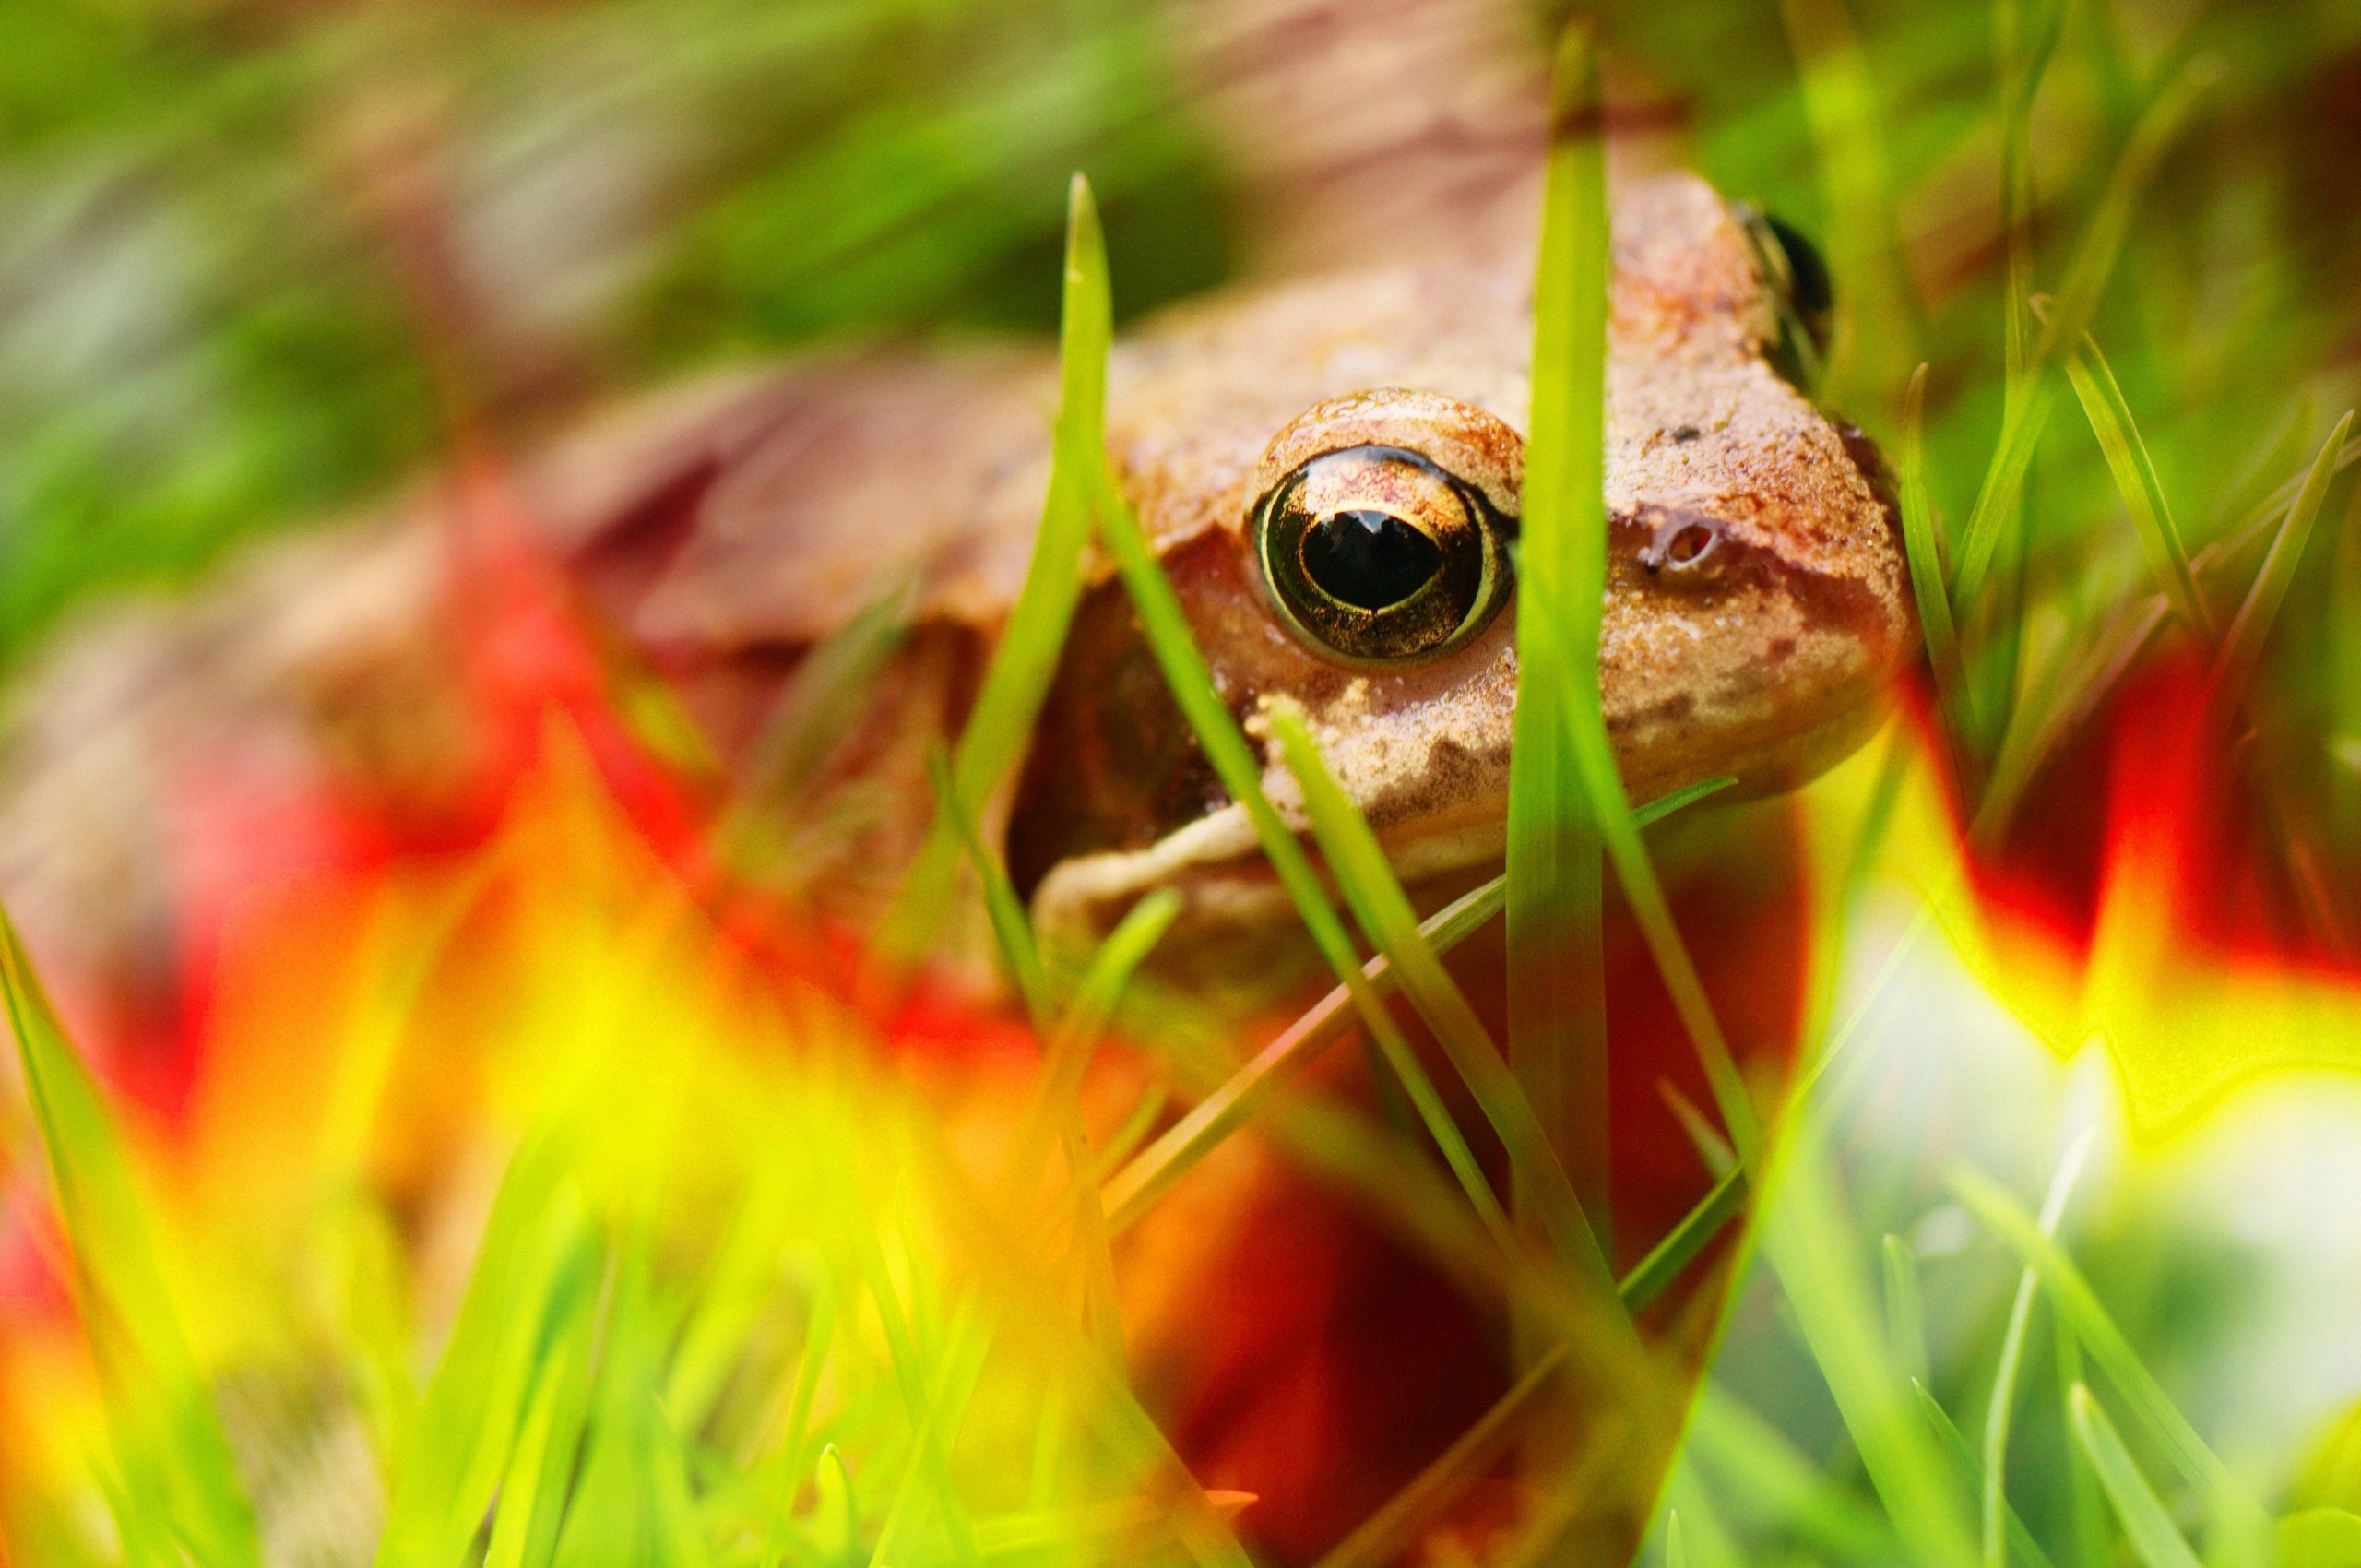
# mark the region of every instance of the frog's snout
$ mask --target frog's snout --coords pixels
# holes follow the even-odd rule
[[[1721,518],[1686,508],[1650,505],[1641,507],[1636,521],[1650,529],[1649,540],[1636,552],[1637,563],[1654,577],[1678,583],[1701,580],[1711,576],[1715,557],[1720,553],[1726,529]]]

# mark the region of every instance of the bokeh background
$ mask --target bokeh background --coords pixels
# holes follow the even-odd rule
[[[7,0],[0,6],[0,680],[40,720],[10,728],[6,771],[36,778],[88,741],[56,693],[155,685],[170,707],[222,665],[114,664],[110,627],[184,613],[219,641],[264,600],[367,623],[371,576],[304,552],[473,456],[522,461],[643,392],[857,343],[1047,342],[1056,325],[1067,174],[1086,170],[1104,208],[1119,326],[1224,288],[1528,232],[1549,45],[1568,9],[1468,0],[824,0],[446,6],[291,0]],[[1962,1207],[1947,1162],[1967,1158],[2026,1196],[2086,1156],[2074,1245],[2156,1374],[2273,1510],[2361,1507],[2361,1375],[2347,1326],[2361,1261],[2351,1217],[2361,921],[2361,529],[2350,477],[2333,486],[2292,569],[2230,750],[2186,778],[2169,739],[2203,651],[2158,612],[2119,484],[2080,408],[2060,396],[1970,645],[1989,729],[1950,738],[1923,671],[1896,732],[1796,804],[1797,859],[1823,874],[1865,817],[1892,813],[1892,844],[1832,921],[1841,944],[1821,1016],[1853,1049],[1826,1124],[1866,1278],[1883,1240],[1923,1283],[1919,1372],[1956,1411],[1977,1409],[1994,1384],[2019,1264]],[[165,849],[88,842],[69,816],[0,825],[0,880],[143,1153],[178,1194],[195,1278],[220,1281],[385,1240],[364,1225],[321,1246],[306,1202],[364,1178],[414,1256],[394,1329],[198,1285],[208,1371],[292,1347],[376,1353],[395,1384],[454,1308],[492,1177],[460,1126],[498,1123],[577,1068],[609,1097],[588,1115],[616,1214],[679,1147],[642,1147],[626,1021],[655,1004],[682,1061],[665,1093],[742,1096],[744,1113],[684,1164],[720,1191],[765,1173],[825,1219],[810,1273],[860,1277],[868,1219],[900,1201],[902,1143],[828,1142],[909,1112],[896,1091],[736,1077],[739,1036],[801,1039],[809,1017],[748,1019],[735,971],[607,972],[662,859],[706,825],[622,785],[622,849],[540,773],[467,826],[345,823],[255,787],[230,754],[276,731],[208,736],[207,773],[156,779]],[[1925,362],[1926,481],[1954,552],[2004,422],[2011,281],[2056,293],[2110,220],[2113,267],[2090,322],[2223,621],[2263,561],[2273,489],[2302,472],[2361,385],[2361,11],[2343,0],[1697,1],[1596,7],[1617,167],[1690,166],[1821,240],[1839,297],[1824,398],[1898,452],[1910,373]],[[1900,1550],[1796,1301],[1806,1280],[1750,1273],[1671,1502],[1691,1520],[1683,1562],[1888,1561]],[[86,1461],[101,1443],[30,1111],[12,1076],[0,1115],[7,1408],[0,1476],[27,1562],[109,1556]],[[306,1520],[264,1475],[288,1561],[345,1561],[370,1528],[372,1397],[230,1379],[231,1422],[313,1432],[338,1509]],[[1457,1430],[1422,1425],[1366,1500],[1282,1515],[1286,1418],[1389,1408],[1382,1377],[1335,1396],[1333,1363],[1282,1363],[1304,1381],[1225,1479],[1272,1491],[1241,1527],[1269,1561],[1312,1561]],[[2048,1349],[2045,1403],[2021,1433],[2012,1484],[2036,1530],[2104,1561]],[[411,948],[441,954],[450,894],[486,842],[531,869],[421,1003]],[[77,978],[71,909],[138,906],[139,1003],[111,1014]],[[968,1012],[919,1025],[920,1064],[1029,1063],[1009,1017]],[[386,1106],[304,1144],[347,1068],[408,1039]],[[575,716],[678,763],[696,751],[597,677]],[[1014,1355],[983,1429],[1006,1443],[1043,1401]],[[1185,1327],[1219,1294],[1169,1269],[1135,1308]],[[772,1168],[771,1109],[858,1175]],[[843,1417],[848,1452],[900,1455],[891,1398]],[[2186,108],[2128,183],[2126,155],[2177,91]],[[479,1204],[440,1230],[418,1218],[445,1185]],[[926,1215],[895,1267],[931,1281],[932,1230]],[[1436,1563],[1479,1552],[1482,1521],[1426,1548]],[[2008,778],[2006,809],[1980,815],[1967,773]],[[2022,113],[1999,61],[2044,63]],[[742,1500],[718,1482],[699,1495],[727,1533]],[[375,999],[321,1031],[319,994]],[[871,1395],[908,1370],[868,1345]],[[2190,1005],[2159,980],[2229,976]],[[330,885],[273,905],[293,866]],[[107,868],[53,900],[65,861]],[[332,731],[336,689],[305,711]]]

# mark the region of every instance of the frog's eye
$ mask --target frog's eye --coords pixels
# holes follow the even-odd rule
[[[1325,652],[1356,662],[1393,662],[1432,657],[1460,645],[1481,630],[1505,600],[1512,576],[1505,541],[1513,520],[1500,517],[1479,492],[1414,451],[1367,444],[1314,456],[1287,473],[1260,502],[1253,514],[1252,542],[1263,585],[1290,629]]]
[[[1736,209],[1755,253],[1757,270],[1774,297],[1779,320],[1779,336],[1770,353],[1774,367],[1793,385],[1807,389],[1815,383],[1831,339],[1833,300],[1831,275],[1820,252],[1805,235],[1783,220],[1750,206],[1741,205]]]

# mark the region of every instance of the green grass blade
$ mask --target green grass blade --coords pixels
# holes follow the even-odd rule
[[[1351,992],[1340,984],[1323,997],[1111,1179],[1102,1194],[1110,1231],[1120,1233],[1141,1216],[1181,1175],[1262,1108],[1344,1031],[1354,1016]],[[1479,885],[1422,922],[1419,929],[1430,946],[1439,954],[1449,950],[1503,910],[1507,883],[1504,875]],[[1686,787],[1648,804],[1636,814],[1643,824],[1654,823],[1734,783],[1726,776]],[[1370,986],[1382,996],[1394,990],[1396,975],[1382,953],[1362,967]]]
[[[1305,806],[1324,857],[1366,936],[1386,955],[1402,986],[1469,1087],[1509,1156],[1519,1191],[1528,1195],[1556,1252],[1604,1294],[1613,1294],[1613,1277],[1581,1203],[1521,1087],[1484,1027],[1418,930],[1417,916],[1395,878],[1375,835],[1328,769],[1299,713],[1288,707],[1273,714],[1273,727],[1287,762],[1302,789]]]
[[[772,1498],[760,1562],[763,1568],[776,1568],[786,1553],[793,1503],[801,1487],[812,1432],[812,1416],[822,1375],[835,1344],[836,1314],[836,1290],[831,1277],[823,1272],[806,1314],[785,1430],[765,1483]],[[827,1489],[817,1485],[820,1472],[814,1471],[815,1491],[822,1503],[827,1500]],[[816,1463],[824,1468],[834,1451],[825,1449]]]
[[[2026,470],[2054,405],[2056,386],[2038,363],[2028,374],[2023,399],[2004,414],[2001,434],[1969,517],[1951,592],[1954,614],[1967,614],[1991,565],[2005,523],[2015,514]]]
[[[1856,1254],[1857,1230],[1842,1205],[1816,1111],[1805,1104],[1787,1121],[1776,1185],[1760,1206],[1760,1243],[1793,1308],[1796,1324],[1820,1369],[1868,1475],[1913,1562],[1964,1568],[1976,1561],[1975,1540],[1962,1508],[1952,1468],[1928,1432],[1886,1342],[1866,1262]]]
[[[2277,613],[2291,585],[2337,467],[2336,459],[2355,415],[2349,410],[2341,419],[2312,464],[2247,596],[2225,635],[2209,678],[2208,697],[2213,722],[2225,722],[2240,699],[2260,660]]]
[[[2145,1480],[2108,1417],[2083,1384],[2075,1384],[2069,1396],[2070,1418],[2081,1447],[2090,1458],[2140,1560],[2150,1568],[2200,1568],[2200,1562]]]
[[[1565,1367],[1570,1351],[1563,1345],[1545,1354],[1484,1414],[1385,1503],[1319,1560],[1315,1568],[1382,1568],[1399,1560],[1416,1544],[1420,1530],[1501,1455],[1525,1415]]]
[[[1014,1193],[1026,1194],[1038,1175],[1039,1161],[1060,1120],[1070,1118],[1089,1064],[1126,983],[1180,912],[1184,903],[1177,890],[1161,887],[1134,904],[1093,955],[1056,1029],[1046,1037],[1044,1063],[1017,1140],[1012,1147],[1005,1182]],[[1077,1167],[1077,1180],[1086,1174]]]
[[[1657,1085],[1658,1094],[1675,1116],[1709,1173],[1718,1180],[1738,1166],[1736,1152],[1697,1105],[1668,1078],[1659,1078]]]
[[[559,1379],[545,1375],[537,1383],[506,1473],[503,1480],[482,1568],[523,1568],[531,1526],[550,1455],[560,1388]]]
[[[2080,342],[2113,273],[2139,196],[2213,77],[2211,69],[2184,67],[2162,89],[2142,113],[2113,171],[2042,332],[2027,371],[2025,394],[2004,412],[2001,434],[1967,524],[1952,592],[1952,605],[1961,611],[1973,604],[1990,566],[2004,520],[2014,515],[2025,471],[2055,401],[2056,383],[2046,374],[2063,346]]]
[[[2103,1561],[2107,1548],[2106,1504],[2097,1478],[2080,1444],[2069,1444],[2067,1457],[2070,1494],[2073,1559],[2082,1563]],[[2057,1394],[2062,1409],[2072,1387],[2085,1380],[2081,1342],[2063,1313],[2053,1313],[2053,1341]]]
[[[2121,255],[2140,197],[2192,115],[2221,77],[2220,62],[2202,56],[2186,61],[2158,90],[2139,117],[2103,189],[2092,220],[2070,262],[2035,349],[2036,366],[2054,365],[2087,331]]]
[[[1928,367],[1922,363],[1912,374],[1905,395],[1901,464],[1901,505],[1905,554],[1919,619],[1954,766],[1958,769],[1972,754],[1973,740],[1977,732],[1973,699],[1954,624],[1937,538],[1923,453],[1923,404]]]
[[[1736,777],[1725,775],[1703,780],[1682,787],[1637,808],[1633,813],[1634,824],[1643,828],[1652,826],[1689,805],[1708,798],[1736,784]]]
[[[503,1181],[452,1330],[424,1394],[374,1560],[379,1568],[424,1568],[458,1560],[473,1538],[508,1460],[531,1387],[534,1357],[548,1307],[581,1271],[587,1241],[577,1210],[564,1199],[554,1155],[544,1146],[520,1152]]]
[[[1082,559],[1090,537],[1091,471],[1103,467],[1105,366],[1112,337],[1112,311],[1098,215],[1087,182],[1077,172],[1071,184],[1060,342],[1061,394],[1050,483],[1026,577],[984,675],[955,754],[956,799],[972,818],[1016,765],[1053,678],[1061,650],[1081,593]],[[877,936],[879,950],[900,962],[911,962],[928,944],[951,895],[958,856],[955,828],[940,813]]]
[[[1944,1448],[1951,1455],[1972,1487],[1981,1489],[1982,1471],[1973,1449],[1941,1406],[1917,1379],[1913,1378],[1913,1386],[1928,1421]],[[2004,1504],[2007,1537],[2023,1568],[2053,1568],[2050,1561],[2013,1507]],[[2103,1561],[2099,1555],[2087,1555],[2078,1560],[2092,1563]]]
[[[1690,1456],[1731,1491],[1745,1494],[1760,1509],[1818,1549],[1840,1558],[1872,1562],[1895,1561],[1900,1548],[1884,1520],[1828,1476],[1823,1466],[1806,1456],[1787,1437],[1710,1378],[1701,1387],[1691,1434]]]
[[[967,1410],[996,1330],[984,1315],[964,1307],[955,1312],[901,1480],[868,1559],[871,1568],[883,1568],[910,1560],[910,1553],[898,1550],[922,1511],[931,1506],[947,1526],[954,1546],[952,1562],[975,1561],[975,1547],[947,1475],[949,1455]]]
[[[2000,113],[2001,220],[2006,245],[2004,359],[2007,401],[2013,404],[2022,398],[2028,359],[2026,319],[2032,286],[2030,247],[2035,196],[2030,150],[2032,110],[2061,28],[2064,7],[2060,0],[2049,0],[2030,48],[2022,48],[2019,0],[1996,0],[1994,6],[1995,65]]]
[[[2163,1391],[2113,1321],[2077,1266],[2042,1231],[2039,1226],[1998,1182],[1971,1167],[1960,1166],[1951,1173],[1950,1187],[1978,1222],[2010,1245],[2040,1277],[2044,1290],[2144,1426],[2156,1436],[2189,1481],[2219,1506],[2259,1515],[2258,1508]]]
[[[2094,339],[2086,333],[2066,363],[2067,374],[2104,453],[2118,490],[2132,517],[2142,549],[2154,578],[2179,618],[2210,647],[2217,636],[2196,583],[2189,561],[2148,452],[2119,386]]]
[[[1558,59],[1535,314],[1534,367],[1519,556],[1519,699],[1513,754],[1508,825],[1512,1058],[1551,1064],[1539,1077],[1560,1096],[1583,1087],[1604,1097],[1602,993],[1595,992],[1596,905],[1588,870],[1594,823],[1704,1068],[1740,1158],[1751,1165],[1759,1140],[1754,1111],[1649,862],[1606,731],[1597,676],[1606,571],[1604,432],[1609,241],[1596,66],[1585,34],[1568,29]]]
[[[1842,404],[1885,407],[1916,355],[1913,309],[1896,241],[1893,200],[1875,77],[1857,29],[1842,0],[1782,0],[1780,11],[1799,71],[1802,100],[1828,217],[1828,251],[1833,272],[1842,282],[1822,396]]]
[[[1880,1249],[1888,1338],[1902,1372],[1915,1383],[1925,1383],[1929,1377],[1924,1321],[1916,1259],[1906,1241],[1890,1232],[1882,1238]]]
[[[1265,857],[1292,899],[1320,952],[1349,992],[1353,1004],[1478,1214],[1505,1244],[1513,1244],[1504,1214],[1471,1149],[1398,1027],[1368,980],[1351,939],[1300,845],[1264,792],[1260,764],[1218,692],[1175,592],[1137,520],[1118,490],[1101,451],[1088,476],[1100,536],[1131,597],[1146,643],[1182,713],[1223,786],[1248,815]],[[1096,227],[1077,226],[1077,241],[1070,249],[1070,271],[1086,278],[1094,294],[1104,294],[1106,266],[1103,243]]]
[[[2314,1507],[2289,1514],[2277,1522],[2280,1568],[2349,1568],[2361,1562],[2361,1515],[2337,1507]]]
[[[1094,1153],[1096,1177],[1103,1183],[1117,1171],[1122,1169],[1146,1138],[1170,1098],[1170,1086],[1160,1078],[1149,1085],[1116,1130],[1109,1135]]]
[[[2034,1269],[2023,1269],[2007,1324],[1986,1419],[1981,1466],[1981,1515],[1984,1568],[1999,1568],[2003,1561],[2006,1462],[2015,1385],[2037,1282]],[[2094,1133],[2088,1129],[2072,1144],[2055,1173],[2037,1220],[2043,1238],[2053,1238],[2074,1183],[2091,1146]]]
[[[1583,550],[1603,535],[1605,374],[1610,256],[1596,64],[1584,31],[1571,26],[1562,33],[1553,81],[1552,117],[1535,303],[1534,367],[1517,569],[1520,678],[1513,724],[1506,837],[1509,1059],[1588,1212],[1608,1216],[1607,1051],[1600,925],[1603,882],[1597,826],[1580,777],[1561,688],[1543,630],[1584,614]],[[1597,599],[1586,605],[1595,647]]]
[[[1652,1302],[1744,1207],[1749,1188],[1744,1170],[1734,1168],[1720,1178],[1703,1199],[1622,1278],[1618,1289],[1627,1310],[1636,1313]]]
[[[1565,683],[1577,716],[1574,731],[1577,761],[1628,902],[1708,1080],[1726,1129],[1742,1164],[1752,1165],[1760,1157],[1761,1133],[1754,1108],[1657,878],[1623,788],[1597,697],[1595,661],[1590,675],[1571,677]]]
[[[917,582],[908,578],[898,582],[807,653],[748,750],[746,794],[772,809],[808,789],[868,706],[876,679],[908,638],[909,611],[916,595]]]
[[[31,1110],[48,1158],[61,1220],[73,1255],[77,1301],[101,1374],[106,1420],[119,1477],[118,1508],[126,1528],[125,1550],[231,1568],[261,1562],[255,1516],[239,1481],[221,1422],[186,1342],[155,1246],[153,1229],[124,1146],[96,1083],[65,1035],[9,918],[0,910],[0,979]]]
[[[1664,1554],[1666,1568],[1689,1568],[1689,1557],[1678,1510],[1667,1511]]]
[[[982,883],[989,919],[1008,970],[1038,1034],[1046,1040],[1050,1029],[1051,1012],[1047,981],[1029,921],[1001,861],[987,845],[955,783],[952,761],[939,742],[931,747],[928,757],[929,777],[935,791],[939,818],[949,822],[955,842],[964,849]]]
[[[1060,1037],[1088,1040],[1103,1032],[1130,978],[1173,923],[1184,903],[1176,890],[1161,887],[1135,904],[1092,956],[1058,1028]]]

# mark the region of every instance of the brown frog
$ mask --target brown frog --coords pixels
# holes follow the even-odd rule
[[[1501,854],[1516,671],[1512,600],[1531,333],[1528,249],[1301,279],[1186,308],[1118,346],[1109,372],[1109,450],[1230,706],[1254,734],[1272,702],[1301,704],[1336,771],[1411,880],[1477,866]],[[666,671],[724,757],[755,759],[820,665],[804,656],[882,600],[898,602],[907,631],[793,809],[824,824],[798,874],[821,905],[860,923],[896,883],[931,804],[921,765],[926,737],[955,725],[1024,573],[1046,478],[1054,369],[1041,351],[873,355],[706,383],[617,416],[520,472],[520,491],[595,602]],[[1825,294],[1808,250],[1686,174],[1626,182],[1616,200],[1607,495],[1611,522],[1601,692],[1628,789],[1636,801],[1723,773],[1751,793],[1788,788],[1841,756],[1865,734],[1915,636],[1903,560],[1874,453],[1793,385]],[[258,569],[202,600],[139,621],[134,658],[68,649],[30,722],[53,712],[77,737],[15,777],[18,898],[77,906],[34,921],[106,948],[169,921],[131,865],[41,886],[54,842],[111,843],[151,865],[152,793],[187,748],[245,733],[330,774],[358,766],[429,793],[457,727],[426,700],[441,586],[433,502]],[[1047,932],[1088,933],[1152,885],[1183,887],[1199,939],[1264,930],[1287,913],[1242,811],[1218,788],[1145,651],[1121,585],[1097,560],[1005,823],[1009,864]],[[74,670],[94,664],[171,672],[109,715]],[[1265,787],[1290,812],[1294,782],[1274,765]]]
[[[1311,279],[1183,311],[1119,346],[1110,369],[1109,446],[1118,477],[1177,588],[1224,696],[1253,734],[1273,702],[1301,705],[1339,777],[1413,880],[1496,860],[1501,851],[1516,667],[1512,606],[1531,332],[1529,260],[1522,254]],[[1825,298],[1816,262],[1788,232],[1726,203],[1693,175],[1632,182],[1616,201],[1607,493],[1611,530],[1600,684],[1628,790],[1637,801],[1725,773],[1752,794],[1792,787],[1845,754],[1867,731],[1915,636],[1904,563],[1875,453],[1793,385]],[[1048,365],[977,362],[861,366],[864,402],[789,403],[737,447],[668,469],[703,478],[653,489],[632,528],[608,529],[616,609],[673,668],[716,731],[742,730],[750,650],[808,647],[891,582],[914,574],[918,624],[989,636],[1021,578],[1047,469]],[[1093,932],[1150,886],[1182,886],[1198,932],[1263,927],[1286,913],[1244,812],[1222,791],[1162,683],[1112,569],[1097,560],[1006,822],[1009,865],[1046,931]],[[1291,814],[1294,782],[1274,761],[1265,788]]]

